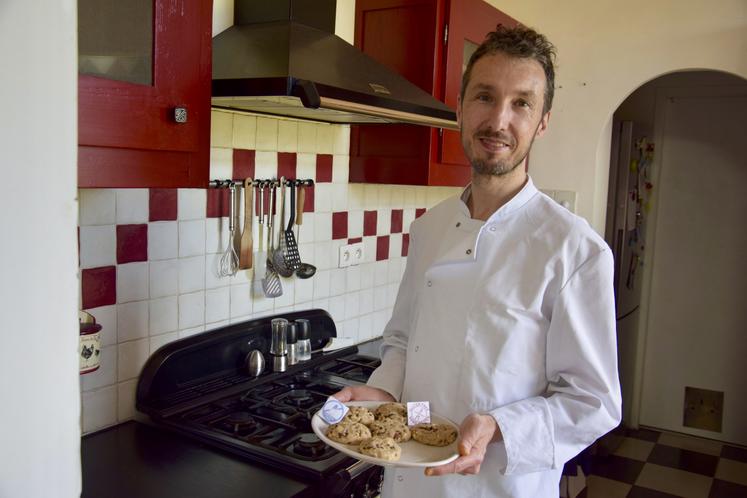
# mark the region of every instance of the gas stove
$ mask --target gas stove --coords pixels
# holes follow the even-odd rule
[[[321,348],[336,335],[333,319],[321,309],[282,315],[290,321],[302,318],[311,321],[312,360],[289,366],[285,372],[265,372],[255,379],[244,368],[248,352],[257,349],[269,359],[270,323],[274,316],[236,324],[173,342],[156,351],[145,365],[138,384],[136,400],[138,410],[150,424],[180,433],[241,457],[254,464],[264,465],[310,482],[310,496],[373,496],[379,491],[381,468],[345,456],[319,440],[311,428],[311,419],[330,395],[349,385],[364,383],[380,362],[377,358],[359,354],[357,346],[324,353]]]

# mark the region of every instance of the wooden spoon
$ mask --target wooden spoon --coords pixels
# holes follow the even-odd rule
[[[240,241],[239,269],[252,269],[253,242],[252,233],[253,190],[251,177],[244,180],[244,226]]]

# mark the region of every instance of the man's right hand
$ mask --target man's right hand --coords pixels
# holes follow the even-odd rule
[[[332,395],[341,402],[356,401],[379,401],[392,402],[396,401],[392,395],[381,389],[362,385],[360,386],[352,386],[344,387],[342,390]]]

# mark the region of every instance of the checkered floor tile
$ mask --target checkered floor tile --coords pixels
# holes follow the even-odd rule
[[[590,463],[590,474],[586,481],[586,486],[578,496],[584,498],[673,498],[677,497],[696,498],[747,498],[747,449],[718,442],[689,436],[646,429],[637,430],[619,429],[611,437],[616,438],[615,450],[611,454],[593,456]]]

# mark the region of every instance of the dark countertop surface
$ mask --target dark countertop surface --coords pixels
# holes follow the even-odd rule
[[[83,483],[82,498],[202,498],[206,497],[215,498],[274,498],[304,496],[311,492],[307,483],[256,465],[183,436],[133,421],[84,437],[81,444]]]

